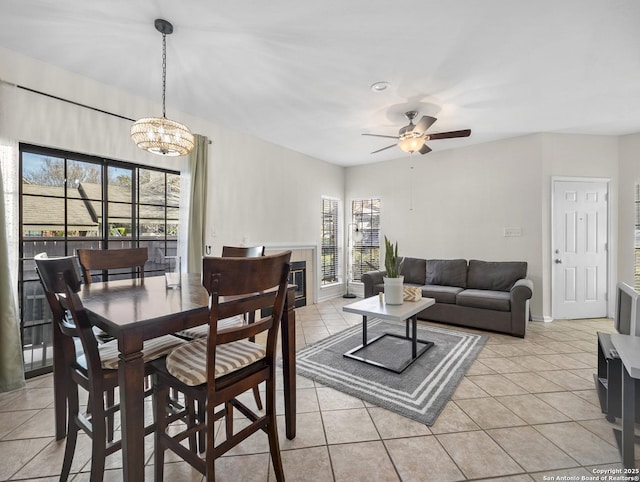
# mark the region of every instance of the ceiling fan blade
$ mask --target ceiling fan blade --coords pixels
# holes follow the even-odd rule
[[[423,144],[423,145],[419,151],[417,151],[421,154],[426,154],[432,151],[432,149],[425,144]]]
[[[387,146],[380,149],[376,150],[372,152],[370,153],[373,154],[374,154],[385,150],[396,146],[398,144],[393,144],[388,146]]]
[[[364,133],[360,135],[366,136],[381,137],[385,138],[398,139],[398,136],[381,135],[375,134]]]
[[[420,120],[416,125],[413,130],[420,133],[424,133],[437,119],[433,117],[429,116],[423,116]]]
[[[466,137],[470,135],[471,131],[469,128],[464,130],[452,131],[439,133],[429,134],[425,136],[427,139],[431,140],[451,138]]]

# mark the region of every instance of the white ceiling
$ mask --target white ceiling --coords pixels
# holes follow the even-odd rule
[[[1,0],[0,5],[0,46],[158,101],[161,96],[161,36],[152,25],[155,18],[165,18],[174,24],[175,32],[168,37],[167,118],[176,110],[192,114],[329,162],[347,166],[393,159],[405,155],[396,147],[371,156],[370,152],[389,144],[389,139],[362,137],[361,133],[395,134],[406,122],[402,113],[412,109],[438,118],[430,132],[471,128],[471,138],[429,141],[434,151],[538,132],[552,132],[618,135],[640,132],[640,0],[320,0],[312,2],[296,0],[243,0],[219,2],[208,0],[54,0]],[[371,92],[370,85],[378,81],[388,81],[392,86],[384,92]]]

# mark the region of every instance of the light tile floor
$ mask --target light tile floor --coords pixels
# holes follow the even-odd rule
[[[550,480],[549,476],[590,477],[599,469],[621,469],[620,458],[612,428],[620,426],[606,421],[600,410],[593,379],[597,361],[596,331],[613,332],[611,319],[545,322],[530,322],[525,339],[487,332],[489,340],[434,425],[428,427],[301,377],[297,381],[297,438],[288,441],[284,435],[284,417],[278,416],[284,471],[288,481],[415,481],[494,480],[515,481]],[[51,374],[28,380],[26,389],[0,395],[0,480],[58,480],[65,443],[54,441]],[[272,481],[276,478],[270,465],[266,435],[259,432],[215,462],[218,481]],[[297,346],[302,347],[360,322],[360,317],[342,312],[342,306],[353,300],[337,299],[297,309]],[[165,475],[166,481],[201,481],[203,476],[167,452]],[[72,470],[74,481],[89,481],[90,443],[86,437],[78,446]],[[105,481],[121,480],[121,458],[118,452],[108,458]],[[146,437],[147,480],[152,480],[153,439]],[[283,413],[282,391],[278,395],[278,412]],[[245,403],[252,403],[252,394],[246,394]]]

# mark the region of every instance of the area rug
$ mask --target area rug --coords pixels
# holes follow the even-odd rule
[[[418,324],[418,338],[435,344],[400,375],[356,360],[344,357],[344,353],[362,344],[362,325],[361,323],[296,352],[297,373],[340,391],[395,412],[429,426],[433,424],[487,340],[486,336],[462,332],[440,327]],[[385,333],[405,334],[405,324],[371,318],[368,322],[368,340]],[[368,348],[371,357],[376,349],[381,360],[410,355],[410,344],[405,342],[403,346],[392,343],[375,344]]]

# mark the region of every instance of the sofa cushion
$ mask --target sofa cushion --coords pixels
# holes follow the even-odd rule
[[[500,311],[510,311],[510,293],[503,291],[482,290],[474,289],[466,289],[457,294],[456,299],[456,304],[463,306]]]
[[[503,291],[508,291],[512,288],[516,281],[526,277],[527,267],[527,262],[491,262],[476,260],[470,260],[468,270],[467,283],[466,287],[472,289]]]
[[[404,260],[401,273],[404,277],[404,283],[408,283],[420,285],[425,285],[426,260],[417,258],[403,257]]]
[[[436,302],[439,303],[456,304],[456,295],[462,291],[463,291],[463,288],[449,286],[431,285],[426,285],[422,287],[422,296],[435,299]]]
[[[426,277],[425,284],[430,285],[450,286],[464,288],[467,286],[467,261],[464,259],[442,260],[433,259],[426,261]]]

